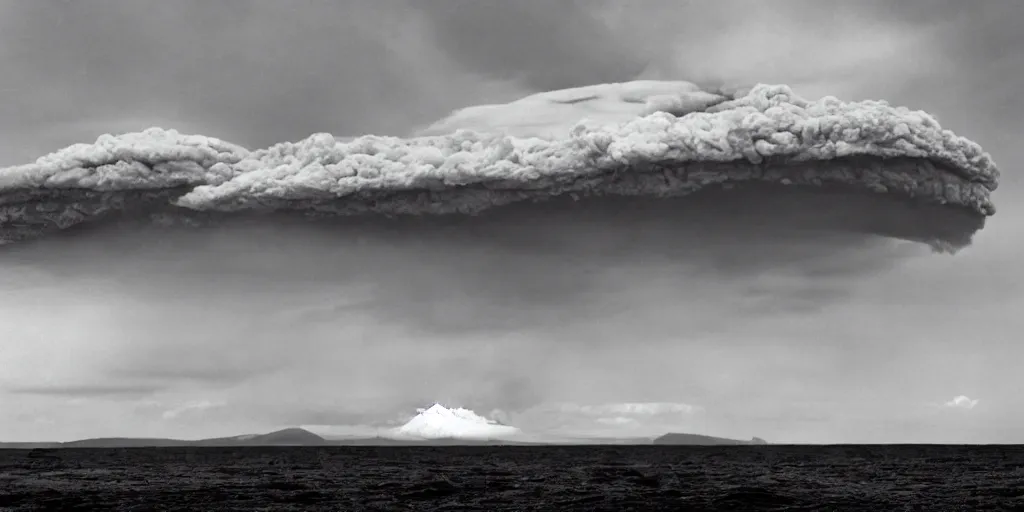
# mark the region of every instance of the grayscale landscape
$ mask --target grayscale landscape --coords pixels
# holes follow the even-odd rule
[[[1024,322],[1024,212],[1020,142],[1024,127],[1024,3],[1017,0],[773,0],[509,0],[495,3],[454,0],[176,0],[0,0],[0,510],[1024,510],[1024,393],[1020,393]]]
[[[263,434],[246,435],[194,440],[186,440],[151,438],[99,438],[62,442],[0,442],[0,449],[136,448],[181,447],[254,447],[277,446],[504,446],[527,445],[541,446],[604,445],[643,445],[647,444],[705,446],[763,445],[768,444],[757,438],[747,441],[692,434],[670,433],[654,438],[608,438],[590,437],[568,438],[545,442],[510,439],[463,439],[456,437],[444,437],[429,439],[399,439],[387,437],[350,437],[329,439],[300,428],[291,428]]]

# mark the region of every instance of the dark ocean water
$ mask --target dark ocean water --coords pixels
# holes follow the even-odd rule
[[[68,510],[199,511],[307,510],[540,511],[649,511],[654,510],[931,511],[1024,510],[1024,446],[875,445],[815,446],[769,446],[715,447],[645,446],[511,447],[323,447],[0,450],[0,511]]]

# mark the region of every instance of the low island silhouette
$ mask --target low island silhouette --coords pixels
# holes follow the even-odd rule
[[[512,445],[605,445],[610,444],[631,445],[739,446],[744,445],[767,445],[765,440],[755,437],[748,441],[685,433],[670,433],[654,438],[590,438],[584,437],[563,439],[556,441],[529,441],[510,439],[470,439],[455,437],[424,439],[398,439],[380,436],[366,437],[326,438],[302,428],[288,428],[268,433],[243,435],[193,440],[186,440],[162,438],[134,438],[122,437],[94,438],[65,442],[0,442],[0,448],[15,449],[54,448],[138,448],[161,447],[254,447],[277,446],[489,446]]]
[[[761,438],[755,437],[748,441],[708,436],[704,435],[680,433],[669,433],[654,439],[651,443],[661,445],[677,445],[710,446],[745,445],[767,445],[768,443]]]

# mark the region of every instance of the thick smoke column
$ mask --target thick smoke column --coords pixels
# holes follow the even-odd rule
[[[179,224],[274,212],[314,218],[459,214],[477,214],[498,206],[554,199],[612,196],[631,198],[630,210],[667,207],[650,199],[687,196],[708,219],[747,217],[778,211],[777,222],[798,221],[808,228],[875,234],[925,242],[939,248],[962,248],[995,210],[989,195],[997,186],[999,173],[989,156],[975,143],[941,128],[930,115],[876,101],[846,102],[830,97],[808,102],[781,84],[731,90],[679,82],[640,81],[547,92],[508,104],[473,107],[459,111],[411,138],[364,136],[342,140],[326,133],[252,152],[221,140],[154,128],[140,133],[100,137],[93,145],[77,144],[43,157],[31,164],[0,169],[0,242],[14,242],[79,225],[107,221],[139,221]]]

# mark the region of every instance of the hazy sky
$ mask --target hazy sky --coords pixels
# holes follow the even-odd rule
[[[751,273],[727,269],[698,279],[681,275],[672,261],[635,248],[621,259],[592,257],[569,241],[530,240],[530,225],[484,244],[488,232],[454,234],[451,245],[427,244],[382,235],[366,242],[304,229],[242,231],[168,239],[140,233],[129,241],[99,237],[47,246],[49,253],[0,260],[0,440],[58,440],[103,435],[196,437],[244,433],[304,423],[354,432],[397,419],[434,400],[494,414],[523,429],[626,436],[690,431],[782,442],[1024,442],[1024,380],[1019,375],[1024,314],[1024,276],[1015,257],[1024,247],[1018,138],[1024,131],[1024,106],[1014,93],[1024,86],[1024,3],[1017,0],[694,2],[630,0],[480,2],[437,0],[296,1],[0,0],[0,166],[24,163],[69,144],[153,126],[219,137],[253,149],[315,133],[406,135],[462,106],[510,100],[540,90],[638,78],[788,83],[803,95],[885,100],[932,112],[946,128],[982,143],[1004,170],[995,215],[969,248],[952,257],[897,243],[837,248],[826,261],[778,263]],[[628,228],[609,226],[606,250]]]

